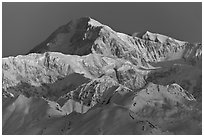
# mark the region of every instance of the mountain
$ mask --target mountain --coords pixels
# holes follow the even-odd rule
[[[102,55],[120,58],[123,58],[130,61],[136,65],[139,64],[144,66],[147,65],[143,62],[154,62],[179,59],[187,57],[188,53],[198,49],[202,46],[196,46],[187,42],[180,41],[160,34],[155,34],[147,31],[141,38],[135,37],[130,36],[123,33],[116,32],[106,25],[104,25],[88,17],[86,17],[71,21],[65,25],[60,27],[55,31],[43,42],[30,51],[30,53],[43,53],[47,51],[62,52],[60,53],[75,55],[86,55],[92,53],[102,54]],[[193,53],[193,56],[197,56],[197,54]]]
[[[152,33],[148,31],[142,34],[136,33],[132,36],[112,30],[109,26],[103,24],[89,17],[84,17],[72,21],[60,27],[55,31],[43,42],[38,45],[26,55],[19,55],[15,57],[2,58],[2,128],[3,134],[92,134],[202,134],[202,45],[197,43],[193,44],[185,41],[180,41],[162,34]]]

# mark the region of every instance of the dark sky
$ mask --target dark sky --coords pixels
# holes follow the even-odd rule
[[[88,2],[84,3],[78,3],[3,3],[2,10],[2,56],[4,57],[12,55],[15,56],[19,54],[25,54],[31,49],[41,42],[45,40],[52,32],[60,26],[67,23],[71,20],[84,16],[89,16],[99,21],[100,22],[109,26],[116,31],[123,32],[129,34],[136,32],[143,32],[147,30],[167,35],[178,39],[187,41],[192,42],[202,42],[202,3],[157,3],[159,2],[151,3],[137,3],[139,2],[132,3],[128,2],[128,3],[121,2],[115,3],[98,3],[100,2],[92,3]]]

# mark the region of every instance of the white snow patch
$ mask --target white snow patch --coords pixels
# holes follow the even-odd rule
[[[90,17],[90,21],[87,23],[93,26],[103,26],[101,23],[91,18]]]
[[[168,39],[174,40],[176,42],[181,46],[185,44],[186,43],[188,42],[177,40],[175,39],[162,34],[154,33],[147,31],[143,36],[144,38],[148,38],[153,41],[157,40],[155,39],[157,38],[161,43],[165,43],[167,40]]]
[[[129,36],[128,35],[123,33],[117,32],[117,34],[119,37],[120,38],[124,41],[127,41],[127,39]]]

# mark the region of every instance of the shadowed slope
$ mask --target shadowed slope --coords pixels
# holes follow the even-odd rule
[[[3,134],[111,134],[201,134],[202,128],[202,102],[201,98],[202,94],[202,44],[192,44],[174,39],[163,35],[149,32],[139,35],[130,36],[123,33],[116,32],[109,27],[98,22],[88,17],[85,17],[72,21],[65,25],[60,27],[54,32],[43,42],[30,51],[35,53],[23,56],[3,58],[2,63],[2,89],[3,101],[2,106],[3,110],[2,117],[3,124],[2,128]]]

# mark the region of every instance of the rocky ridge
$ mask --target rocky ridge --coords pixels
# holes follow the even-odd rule
[[[3,134],[201,134],[201,125],[202,65],[202,51],[201,44],[193,44],[158,34],[147,32],[141,36],[130,36],[123,33],[116,32],[106,25],[104,25],[88,17],[84,17],[76,20],[71,21],[67,24],[60,27],[55,31],[43,42],[30,51],[28,55],[20,55],[16,57],[3,58],[2,63],[2,72],[3,116]],[[10,125],[14,122],[16,125]]]

